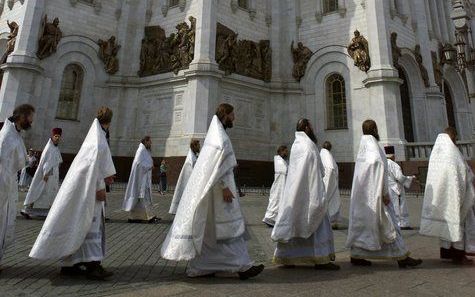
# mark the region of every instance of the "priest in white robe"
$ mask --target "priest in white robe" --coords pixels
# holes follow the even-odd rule
[[[274,181],[270,190],[269,202],[268,205],[263,222],[270,227],[272,227],[275,225],[275,221],[277,217],[279,206],[280,201],[283,194],[286,180],[287,172],[288,167],[287,160],[289,153],[287,146],[280,146],[277,151],[277,155],[274,158],[274,169],[275,173],[274,177]]]
[[[134,158],[130,175],[122,207],[124,211],[129,212],[128,223],[154,223],[159,221],[156,215],[153,214],[152,193],[152,171],[154,167],[154,163],[152,158],[151,151],[152,142],[150,136],[145,136],[142,140],[137,150]]]
[[[351,248],[351,264],[359,266],[369,266],[373,263],[365,259],[387,259],[397,261],[400,268],[419,266],[423,260],[411,258],[403,240],[388,190],[388,169],[387,160],[383,150],[379,145],[379,136],[376,123],[372,120],[366,120],[362,126],[363,134],[357,156],[354,172],[350,206],[348,237],[346,244],[347,248]]]
[[[104,202],[106,198],[106,184],[112,184],[114,176],[116,172],[106,137],[112,118],[112,111],[106,107],[102,107],[92,125],[62,184],[43,226],[30,253],[30,257],[41,260],[62,260],[61,275],[86,275],[87,278],[95,280],[103,280],[111,276],[112,272],[107,271],[102,267],[101,262],[105,256]]]
[[[234,109],[231,105],[224,103],[219,106],[210,126],[201,151],[183,194],[172,226],[162,246],[161,254],[164,259],[176,261],[190,260],[187,272],[190,277],[214,275],[222,272],[235,273],[243,280],[256,276],[263,271],[264,265],[254,266],[248,253],[245,236],[245,223],[241,211],[236,185],[234,181],[233,170],[237,163],[231,142],[225,130],[233,127],[234,115]]]
[[[320,152],[320,156],[324,167],[324,172],[323,182],[324,182],[327,195],[328,205],[328,212],[333,229],[338,229],[341,220],[340,216],[341,206],[341,201],[339,187],[339,183],[338,176],[339,178],[338,166],[331,153],[332,146],[329,141],[325,141]]]
[[[294,142],[291,149],[287,178],[275,225],[272,234],[272,239],[278,243],[274,255],[273,262],[291,268],[297,265],[313,264],[316,270],[340,270],[339,266],[333,263],[335,259],[335,253],[332,230],[327,211],[327,198],[323,181],[324,170],[316,143],[316,139],[311,125],[308,119],[300,119],[298,123]]]
[[[25,165],[21,170],[20,174],[19,183],[20,190],[23,192],[28,190],[31,184],[33,176],[31,175],[31,171],[33,170],[36,165],[37,160],[35,154],[34,149],[30,148],[27,153],[27,161]]]
[[[455,128],[447,128],[444,133],[438,135],[430,157],[421,219],[420,234],[440,238],[440,258],[448,259],[459,265],[469,264],[473,262],[467,255],[475,256],[475,202],[474,175],[456,145],[457,134]]]
[[[192,171],[194,167],[200,151],[200,142],[196,139],[192,139],[190,143],[190,147],[186,158],[184,164],[182,168],[174,191],[174,195],[170,206],[169,213],[175,215],[181,200],[181,197],[191,175]]]
[[[395,162],[395,150],[394,146],[385,146],[384,150],[386,154],[388,165],[388,190],[395,213],[399,227],[403,230],[414,230],[410,226],[409,215],[405,193],[405,189],[410,187],[413,181],[417,177],[413,176],[405,176],[402,171],[401,167]]]
[[[54,128],[49,139],[47,144],[44,149],[41,156],[38,167],[33,178],[31,185],[25,199],[24,204],[25,208],[20,212],[25,218],[30,219],[33,217],[46,217],[59,189],[59,167],[62,162],[62,158],[58,146],[61,140],[62,130],[61,128]]]
[[[6,120],[0,131],[0,225],[0,265],[5,249],[14,242],[16,211],[16,207],[18,199],[17,172],[25,166],[27,154],[23,140],[20,133],[23,130],[28,130],[32,125],[35,109],[30,105],[20,105],[13,111],[13,116]]]

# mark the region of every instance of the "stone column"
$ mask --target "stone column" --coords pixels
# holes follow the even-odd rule
[[[440,21],[440,27],[441,31],[442,39],[444,43],[449,41],[449,35],[448,28],[449,30],[448,23],[448,19],[446,15],[445,6],[441,1],[437,0],[435,1],[436,3],[435,4],[439,13],[440,18],[439,23]]]
[[[15,106],[24,103],[31,103],[35,105],[39,86],[41,82],[39,76],[43,71],[39,64],[39,60],[36,56],[37,47],[39,36],[39,30],[34,28],[40,28],[40,26],[44,12],[45,0],[30,0],[27,5],[24,5],[20,19],[23,19],[18,32],[15,49],[8,58],[7,63],[0,67],[4,71],[2,85],[0,91],[0,119],[4,120],[11,114]]]
[[[430,39],[432,39],[434,36],[434,24],[432,23],[432,19],[430,10],[429,5],[429,0],[424,0],[424,6],[425,14],[427,22],[428,31]],[[416,2],[420,4],[422,3]]]
[[[216,43],[217,11],[217,0],[197,0],[196,7],[199,7],[197,14],[193,16],[197,19],[196,23],[195,48],[194,58],[185,74],[188,80],[188,86],[183,98],[185,107],[184,114],[185,119],[183,129],[184,136],[188,138],[194,137],[199,138],[203,138],[206,134],[210,119],[215,110],[217,103],[222,100],[218,97],[219,79],[222,75],[215,60]]]
[[[367,72],[368,77],[363,82],[368,91],[369,97],[369,115],[377,122],[382,143],[395,145],[398,160],[404,160],[405,156],[403,144],[404,140],[399,86],[401,83],[397,72],[392,65],[392,58],[387,20],[386,16],[389,11],[389,1],[369,0],[366,3],[367,37],[369,44],[369,48],[371,59],[371,69]]]
[[[435,37],[441,39],[441,34],[439,17],[435,2],[434,0],[429,0],[428,3],[429,5],[430,15],[432,19],[433,26]]]

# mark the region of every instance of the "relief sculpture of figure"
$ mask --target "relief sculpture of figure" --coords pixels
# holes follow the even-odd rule
[[[37,56],[39,59],[43,59],[51,55],[56,52],[57,47],[62,37],[62,33],[59,27],[59,19],[55,18],[52,23],[48,23],[47,15],[45,15],[42,21],[42,28],[38,46]]]
[[[221,37],[218,36],[216,59],[218,64],[222,70],[224,70],[226,75],[229,75],[235,71],[234,67],[235,63],[232,55],[233,49],[237,43],[237,34],[228,34],[226,37],[221,36]]]
[[[348,46],[348,53],[354,61],[354,65],[358,67],[362,71],[366,72],[370,69],[371,65],[370,61],[369,48],[368,41],[364,37],[360,35],[360,33],[357,29],[354,33],[354,37],[351,42]]]
[[[2,57],[1,60],[0,64],[2,64],[6,63],[8,56],[14,51],[16,40],[16,38],[18,34],[19,29],[19,25],[15,22],[11,22],[11,24],[7,19],[7,24],[10,29],[10,34],[8,35],[8,39],[5,52]]]
[[[425,87],[429,87],[430,85],[429,79],[428,72],[424,65],[423,60],[420,49],[420,45],[416,45],[414,52],[415,57],[416,61],[418,64],[420,71],[421,76],[423,80]]]
[[[294,65],[292,73],[293,77],[298,81],[302,80],[301,79],[305,74],[307,64],[313,54],[311,50],[308,47],[304,46],[302,42],[298,42],[296,47],[294,47],[294,42],[292,41],[291,47],[291,51],[293,58]]]
[[[107,41],[101,40],[101,38],[98,42],[99,46],[99,58],[104,62],[104,66],[105,70],[108,74],[115,74],[119,69],[119,61],[117,57],[118,52],[121,46],[116,43],[116,36],[111,36]]]
[[[262,62],[262,71],[263,79],[266,83],[271,81],[272,71],[272,51],[270,45],[270,41],[268,40],[262,40],[259,42],[259,46],[261,51],[263,61]]]
[[[393,66],[395,66],[397,68],[399,64],[398,63],[400,57],[402,56],[401,51],[397,44],[397,36],[398,36],[396,32],[392,32],[394,33],[391,33],[391,44],[392,54]]]

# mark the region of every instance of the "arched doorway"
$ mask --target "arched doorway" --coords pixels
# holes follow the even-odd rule
[[[455,109],[453,101],[452,92],[450,88],[450,87],[446,81],[444,81],[444,93],[446,109],[447,114],[448,124],[450,127],[457,128],[456,122]]]
[[[400,86],[400,94],[401,98],[402,114],[404,130],[404,135],[407,142],[415,142],[412,112],[410,94],[408,82],[407,77],[402,68],[398,67],[399,78],[404,82]]]

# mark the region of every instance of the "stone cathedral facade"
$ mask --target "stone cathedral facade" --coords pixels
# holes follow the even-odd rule
[[[473,156],[472,148],[475,132],[475,1],[469,0],[120,0],[0,0],[0,50],[2,54],[0,101],[0,121],[4,121],[16,105],[30,102],[38,109],[33,129],[26,134],[27,145],[41,151],[52,127],[63,127],[64,141],[61,146],[67,161],[77,152],[98,107],[106,105],[113,109],[114,117],[111,132],[111,147],[121,179],[127,179],[130,164],[140,139],[145,135],[153,137],[153,156],[169,159],[172,179],[178,174],[191,138],[203,139],[216,106],[219,102],[229,102],[235,106],[237,120],[230,134],[239,163],[241,184],[267,185],[272,179],[272,159],[278,145],[292,143],[297,119],[307,116],[313,124],[319,141],[330,140],[333,144],[333,152],[344,176],[350,176],[361,133],[361,122],[370,117],[378,122],[382,144],[396,145],[398,161],[424,161],[438,133],[449,125],[458,128],[461,148],[468,159]]]

